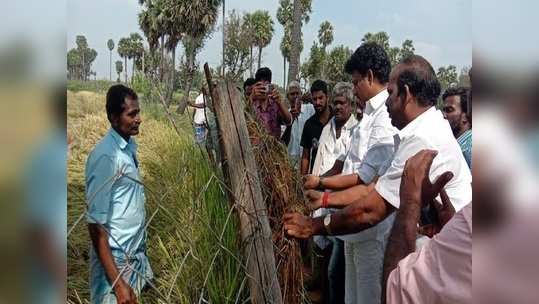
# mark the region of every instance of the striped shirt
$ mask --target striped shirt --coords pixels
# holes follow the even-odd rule
[[[468,166],[471,170],[472,152],[472,130],[470,129],[466,131],[457,139],[457,141],[461,149]]]

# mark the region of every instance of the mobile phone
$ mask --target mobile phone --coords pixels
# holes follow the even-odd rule
[[[273,86],[270,82],[269,84],[266,84],[265,89],[266,89],[266,93],[268,94],[272,92],[273,90]]]

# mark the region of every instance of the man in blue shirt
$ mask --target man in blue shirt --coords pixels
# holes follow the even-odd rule
[[[445,91],[442,96],[443,104],[442,110],[444,117],[449,123],[455,137],[460,146],[469,168],[471,168],[472,150],[472,123],[471,118],[468,113],[468,101],[470,94],[469,89],[462,87],[455,88],[450,88]]]
[[[122,85],[114,85],[108,90],[106,98],[106,109],[111,128],[101,141],[95,146],[88,158],[86,165],[86,199],[88,204],[87,219],[92,245],[90,252],[90,286],[92,303],[137,303],[137,297],[143,287],[153,276],[146,253],[145,206],[144,188],[140,181],[136,151],[136,143],[132,137],[138,134],[141,121],[138,97],[133,90]]]

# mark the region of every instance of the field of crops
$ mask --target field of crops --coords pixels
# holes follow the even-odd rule
[[[237,217],[233,213],[224,194],[222,180],[211,167],[203,150],[195,144],[188,115],[176,116],[182,136],[178,135],[163,114],[162,106],[141,100],[142,120],[140,135],[136,137],[142,178],[146,191],[146,203],[148,227],[148,254],[155,277],[152,287],[143,293],[140,303],[241,303],[248,299],[247,285],[241,259]],[[88,252],[90,243],[84,216],[86,205],[84,198],[84,166],[89,152],[106,132],[109,126],[105,112],[105,98],[103,94],[85,91],[74,92],[68,91],[68,137],[70,142],[68,161],[68,250],[68,303],[89,303],[88,268]]]

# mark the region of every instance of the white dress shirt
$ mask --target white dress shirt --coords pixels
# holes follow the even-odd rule
[[[439,151],[434,159],[429,173],[429,177],[432,183],[442,174],[447,171],[453,172],[454,177],[446,184],[445,189],[456,211],[460,210],[472,200],[471,174],[463,155],[447,121],[439,110],[432,106],[402,129],[395,137],[395,155],[390,167],[378,181],[375,187],[376,191],[388,202],[396,208],[400,207],[400,188],[401,178],[406,160],[413,156],[423,149],[429,149]]]
[[[342,126],[339,139],[337,138],[336,129],[335,118],[331,119],[330,123],[326,124],[321,134],[318,148],[312,174],[319,176],[325,173],[332,168],[337,158],[350,148],[351,135],[358,123],[358,122],[354,115],[350,115],[350,117],[344,125]],[[329,240],[324,236],[315,236],[314,241],[320,248],[324,249],[329,244]],[[323,208],[319,208],[313,212],[313,217],[318,217],[328,214],[331,210]]]
[[[297,163],[302,154],[302,148],[300,145],[301,138],[305,123],[315,112],[314,106],[310,103],[304,103],[301,107],[301,111],[297,118],[293,122],[291,128],[290,141],[288,145],[288,153],[292,160]]]
[[[354,131],[352,138],[352,144],[347,152],[339,156],[339,160],[344,161],[343,174],[348,174],[357,173],[366,184],[370,183],[374,177],[383,175],[389,166],[393,157],[394,147],[394,136],[398,131],[391,123],[385,102],[389,95],[386,88],[369,100],[366,104],[364,115],[358,127]]]
[[[387,109],[386,102],[389,95],[385,88],[369,100],[366,104],[364,115],[358,127],[354,131],[352,136],[350,148],[346,154],[342,154],[339,159],[344,161],[343,171],[342,174],[350,174],[357,173],[361,179],[365,184],[369,184],[377,176],[382,176],[390,165],[394,154],[394,136],[398,131],[391,123]],[[373,239],[383,240],[387,235],[392,225],[392,216],[375,226],[358,233],[340,236],[337,238],[347,241],[363,241]]]
[[[358,122],[354,115],[350,115],[350,117],[344,125],[342,126],[339,139],[338,137],[337,139],[335,118],[332,118],[330,122],[326,125],[322,131],[319,142],[319,145],[316,156],[312,174],[318,176],[322,175],[332,168],[335,162],[341,155],[346,153],[349,149],[351,140],[351,136],[355,128],[358,124]]]

